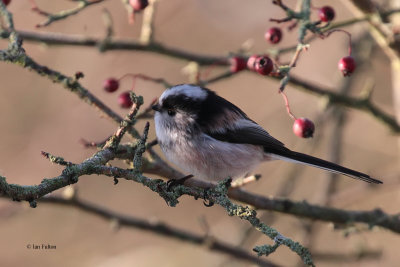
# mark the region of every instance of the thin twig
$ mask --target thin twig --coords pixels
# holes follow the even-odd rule
[[[47,17],[47,19],[46,20],[42,22],[37,24],[36,27],[43,27],[48,26],[53,23],[67,18],[73,15],[77,14],[86,8],[91,5],[100,3],[104,1],[105,0],[90,0],[92,1],[84,0],[79,0],[79,2],[77,6],[71,9],[61,11],[55,14],[51,14],[40,9],[36,4],[34,0],[30,0],[32,7],[31,9],[40,15]]]

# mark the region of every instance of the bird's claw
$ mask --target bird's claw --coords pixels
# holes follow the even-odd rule
[[[193,177],[193,175],[191,174],[189,175],[188,175],[178,179],[172,179],[168,180],[166,184],[167,184],[167,190],[170,191],[171,191],[172,187],[179,185],[183,185],[185,181]]]
[[[206,188],[205,190],[204,188],[204,198],[203,202],[204,206],[208,207],[212,207],[214,204],[214,202],[209,199],[209,193],[208,193],[210,188]]]

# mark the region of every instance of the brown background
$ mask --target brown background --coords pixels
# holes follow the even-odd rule
[[[138,230],[124,228],[113,232],[109,222],[73,209],[40,203],[36,209],[29,208],[27,203],[15,203],[1,198],[0,203],[0,266],[130,266],[247,266],[246,264],[203,248],[165,238]],[[94,151],[84,149],[78,141],[82,138],[101,141],[115,130],[116,126],[62,87],[17,66],[0,62],[1,95],[0,100],[0,174],[7,177],[8,182],[27,185],[40,183],[43,178],[57,176],[63,168],[51,164],[40,155],[41,150],[64,157],[67,161],[80,162],[91,155]],[[254,46],[250,51],[261,53],[272,47],[263,40],[264,30],[273,24],[268,21],[270,17],[280,18],[284,16],[283,12],[268,1],[165,0],[160,2],[155,23],[157,40],[171,46],[204,54],[221,55],[237,50],[245,40],[254,39]],[[338,190],[333,196],[331,205],[338,208],[369,210],[379,207],[391,214],[398,212],[399,194],[398,141],[396,136],[366,113],[350,110],[344,134],[343,164],[368,173],[385,181],[378,189],[368,189],[367,185],[341,176]],[[180,228],[202,234],[204,230],[200,221],[205,219],[210,227],[210,235],[236,245],[249,225],[239,219],[227,216],[226,212],[218,206],[207,208],[200,202],[184,196],[176,208],[167,207],[163,200],[139,184],[123,181],[114,187],[111,179],[99,176],[82,177],[75,186],[81,198],[125,214],[162,221]],[[40,63],[70,76],[81,70],[85,75],[82,84],[107,104],[123,115],[126,111],[119,108],[116,101],[118,94],[106,94],[102,88],[103,79],[113,76],[119,77],[126,73],[141,73],[156,77],[163,77],[172,83],[182,83],[188,80],[181,70],[187,63],[183,61],[150,53],[119,51],[101,53],[94,48],[51,46],[27,42],[23,44],[28,54]],[[330,122],[316,126],[316,137],[311,140],[299,139],[291,132],[292,120],[287,116],[281,96],[277,95],[278,83],[250,73],[241,73],[233,78],[213,84],[209,87],[239,106],[251,117],[290,148],[327,158],[332,129]],[[343,231],[334,231],[330,223],[318,223],[312,245],[314,252],[355,253],[361,249],[382,251],[381,258],[344,264],[350,266],[398,266],[400,237],[386,230],[363,231],[344,238]],[[303,54],[294,73],[310,81],[338,90],[344,79],[337,69],[337,62],[347,51],[347,40],[344,35],[334,34],[330,38],[313,42],[309,51]],[[141,15],[134,26],[128,24],[126,12],[120,1],[109,1],[89,8],[77,15],[39,30],[102,37],[105,31],[101,10],[106,7],[113,15],[116,37],[135,38],[139,35]],[[369,62],[353,77],[352,94],[356,96],[365,84],[366,77],[372,78],[376,84],[373,99],[381,108],[393,114],[389,62],[378,47],[374,47]],[[256,171],[264,176],[259,182],[248,186],[248,190],[265,195],[275,195],[294,165],[282,161],[261,165]],[[295,179],[296,185],[290,199],[319,204],[319,190],[327,177],[323,171],[304,167]],[[299,91],[289,86],[286,91],[295,114],[317,120],[325,111],[322,107],[322,99]],[[35,30],[34,25],[44,19],[31,11],[27,1],[14,0],[9,7],[14,16],[16,29]],[[272,225],[284,235],[300,242],[306,242],[308,238],[302,227],[304,220],[280,214]],[[268,258],[284,266],[298,265],[298,256],[284,246]],[[160,85],[139,81],[136,92],[145,97],[145,103],[160,95],[163,89]],[[72,1],[38,1],[39,7],[53,12],[75,6]],[[352,17],[350,12],[336,0],[337,21]],[[57,246],[57,250],[49,251],[26,249],[27,244],[48,244]],[[285,32],[282,48],[296,43],[296,33]],[[357,39],[366,29],[365,24],[347,28]],[[246,249],[250,252],[253,245],[272,244],[266,237],[260,237]],[[316,260],[317,266],[337,266],[337,263]],[[130,89],[131,82],[127,80],[121,85],[126,90]],[[332,1],[316,1],[319,6]],[[292,7],[296,2],[292,1],[284,1]],[[6,42],[0,41],[1,48],[6,48]],[[142,130],[143,122],[137,127]]]

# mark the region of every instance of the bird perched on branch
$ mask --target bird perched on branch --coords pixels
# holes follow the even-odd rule
[[[157,104],[153,106],[155,113],[155,125],[157,138],[160,146],[167,159],[189,173],[199,178],[214,181],[219,181],[229,177],[234,179],[243,177],[251,171],[259,164],[265,161],[277,159],[303,164],[326,170],[370,183],[380,184],[382,182],[365,174],[316,157],[290,150],[281,142],[273,137],[265,130],[250,118],[239,108],[210,90],[196,85],[182,84],[170,88],[163,92]]]

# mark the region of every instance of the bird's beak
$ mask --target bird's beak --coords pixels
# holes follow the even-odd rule
[[[155,111],[160,112],[161,110],[160,105],[158,104],[156,104],[152,106],[152,109]]]

